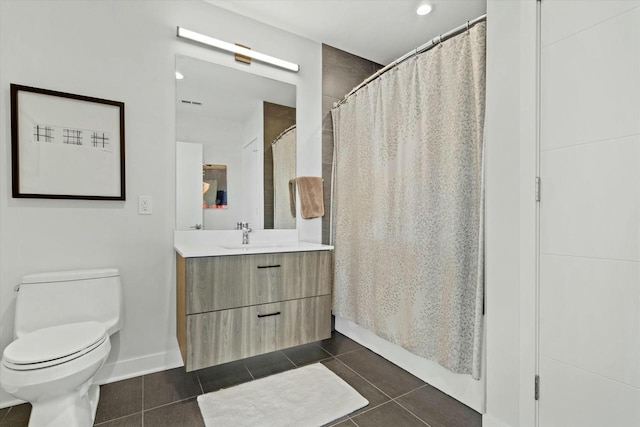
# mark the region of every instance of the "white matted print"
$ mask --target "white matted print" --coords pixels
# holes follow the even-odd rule
[[[11,84],[12,115],[12,147],[13,197],[125,200],[124,145],[124,103]]]

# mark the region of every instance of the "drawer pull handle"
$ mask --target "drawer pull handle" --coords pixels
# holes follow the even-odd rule
[[[276,265],[271,265],[261,266],[257,266],[258,269],[275,268],[278,268],[282,266],[278,264]]]
[[[279,311],[277,312],[276,312],[268,314],[258,314],[257,317],[260,318],[274,316],[279,315],[282,313]]]

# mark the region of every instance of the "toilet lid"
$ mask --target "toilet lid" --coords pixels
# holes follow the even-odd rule
[[[96,346],[106,339],[107,333],[103,324],[93,321],[61,325],[40,329],[30,333],[16,340],[6,347],[3,358],[7,365],[11,365],[15,368],[33,369],[35,363],[42,367],[54,365],[74,358],[85,350]]]

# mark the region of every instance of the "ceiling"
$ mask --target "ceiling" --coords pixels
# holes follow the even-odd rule
[[[486,13],[486,0],[205,0],[206,2],[299,35],[318,42],[323,43],[376,62],[385,65],[433,38]],[[434,7],[430,14],[422,16],[416,14],[417,7],[426,2]]]

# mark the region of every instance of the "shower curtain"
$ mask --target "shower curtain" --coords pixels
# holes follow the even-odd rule
[[[296,177],[296,126],[294,125],[286,130],[275,139],[272,144],[273,164],[274,207],[274,229],[287,229],[296,228],[296,219],[292,211],[289,186],[289,180]]]
[[[334,127],[333,240],[335,247],[335,274],[334,313],[356,323],[420,356],[433,360],[454,372],[480,377],[483,291],[483,138],[485,83],[485,26],[483,22],[429,50],[402,63],[361,89],[332,111]]]

